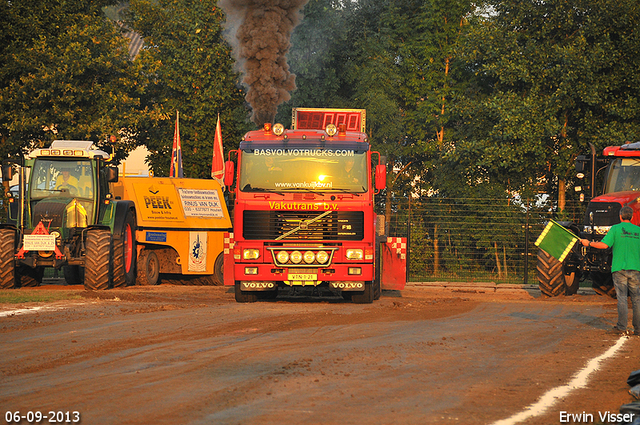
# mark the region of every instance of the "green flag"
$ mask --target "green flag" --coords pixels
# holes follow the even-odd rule
[[[535,245],[542,249],[562,263],[575,244],[575,243],[579,241],[578,237],[568,230],[551,219],[535,243]]]

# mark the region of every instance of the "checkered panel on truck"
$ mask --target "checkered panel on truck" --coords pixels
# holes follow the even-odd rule
[[[319,240],[330,241],[347,240],[352,241],[364,239],[364,213],[360,211],[334,211],[315,221],[310,222],[323,213],[316,211],[311,212],[299,211],[244,211],[243,218],[243,235],[246,240],[273,240],[292,231],[294,232],[279,240]]]

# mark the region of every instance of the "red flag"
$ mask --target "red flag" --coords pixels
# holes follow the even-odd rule
[[[183,172],[180,137],[179,130],[179,114],[177,111],[173,143],[171,164],[170,171],[170,177],[177,177],[181,178],[184,177]]]
[[[213,155],[212,160],[211,177],[219,182],[224,190],[224,158],[223,145],[221,133],[221,128],[219,114],[218,117],[213,147]]]

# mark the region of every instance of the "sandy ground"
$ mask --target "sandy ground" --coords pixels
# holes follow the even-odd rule
[[[608,333],[615,320],[615,301],[595,295],[581,295],[551,299],[542,298],[536,291],[408,286],[404,291],[384,292],[382,298],[370,305],[354,305],[334,296],[312,297],[302,294],[249,304],[236,304],[230,288],[177,286],[135,287],[91,293],[78,286],[48,286],[17,291],[69,291],[80,298],[43,304],[0,305],[0,412],[79,412],[82,424],[489,424],[509,418],[538,401],[547,391],[566,384],[593,359],[615,345],[621,337]],[[626,381],[629,373],[640,368],[640,337],[625,338],[620,349],[590,374],[586,388],[570,391],[521,424],[600,423],[599,413],[617,413],[621,405],[632,401]],[[592,414],[594,420],[564,422],[562,414]]]

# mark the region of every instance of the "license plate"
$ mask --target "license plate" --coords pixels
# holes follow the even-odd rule
[[[297,271],[290,271],[288,274],[288,281],[313,281],[317,280],[317,274],[312,270],[299,270]]]
[[[24,235],[23,242],[23,246],[26,251],[51,251],[55,250],[55,235]]]

